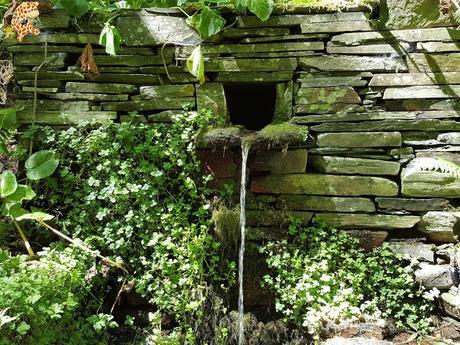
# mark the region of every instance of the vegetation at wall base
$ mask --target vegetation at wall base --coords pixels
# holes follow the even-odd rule
[[[327,330],[345,320],[370,322],[384,326],[386,322],[391,321],[402,331],[408,331],[418,336],[428,335],[431,329],[430,312],[432,308],[432,300],[438,291],[427,291],[415,281],[412,268],[409,262],[385,246],[375,249],[369,254],[359,247],[358,241],[346,233],[320,224],[309,227],[302,226],[301,220],[293,219],[289,229],[289,239],[270,242],[260,250],[267,255],[267,263],[272,273],[264,277],[264,283],[276,293],[276,309],[284,315],[285,320],[307,328],[309,332],[317,339]]]

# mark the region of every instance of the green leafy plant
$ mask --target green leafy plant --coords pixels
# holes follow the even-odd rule
[[[0,291],[0,343],[12,345],[63,344],[75,345],[80,344],[107,344],[106,328],[116,326],[111,315],[101,314],[87,314],[89,310],[96,310],[101,307],[99,300],[88,299],[90,290],[95,281],[87,278],[87,271],[91,264],[91,258],[76,248],[58,246],[52,249],[48,248],[38,254],[38,258],[31,260],[25,255],[13,256],[8,252],[0,249],[0,283],[2,287]]]
[[[201,165],[196,154],[194,141],[198,130],[211,126],[215,118],[209,113],[185,112],[174,117],[172,124],[161,124],[153,126],[126,123],[105,125],[99,128],[75,127],[60,132],[50,128],[36,128],[32,131],[37,145],[44,149],[55,150],[61,164],[57,174],[47,180],[34,186],[40,193],[40,207],[55,215],[55,220],[65,233],[85,239],[103,253],[123,260],[129,269],[135,282],[137,291],[150,300],[162,314],[172,315],[179,323],[183,333],[193,338],[191,327],[198,327],[203,313],[203,303],[206,298],[209,282],[224,283],[232,276],[225,267],[221,265],[218,253],[219,244],[214,241],[209,231],[211,227],[209,214],[211,190],[205,186],[211,178],[201,172]],[[59,210],[59,214],[52,211]]]
[[[276,297],[276,309],[282,313],[286,319],[304,327],[318,339],[324,327],[346,320],[356,321],[365,319],[382,325],[388,319],[392,319],[400,329],[409,330],[420,335],[427,334],[430,328],[429,313],[433,306],[427,298],[431,298],[434,293],[429,294],[415,281],[411,269],[406,261],[384,246],[368,254],[359,248],[357,240],[345,233],[326,226],[317,224],[312,227],[303,227],[298,219],[293,221],[289,229],[289,239],[270,242],[261,251],[267,254],[267,263],[272,273],[264,277],[265,284],[274,290]]]

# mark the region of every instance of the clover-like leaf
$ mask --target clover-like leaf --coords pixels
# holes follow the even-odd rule
[[[35,193],[30,186],[19,184],[15,192],[7,197],[7,202],[16,202],[20,203],[24,200],[31,200],[35,197]]]
[[[12,194],[16,191],[18,185],[16,180],[16,176],[11,172],[7,171],[1,174],[0,175],[0,198],[4,198]]]
[[[26,173],[27,177],[33,180],[39,180],[50,176],[54,173],[56,169],[60,162],[55,158],[55,153],[51,151],[44,150],[35,153],[29,157],[25,163]]]

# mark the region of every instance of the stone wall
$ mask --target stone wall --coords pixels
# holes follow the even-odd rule
[[[371,248],[387,239],[397,251],[408,253],[427,263],[419,275],[421,281],[445,289],[457,284],[449,262],[456,254],[445,243],[456,242],[460,226],[460,212],[454,210],[460,202],[460,174],[456,164],[460,164],[460,32],[454,27],[443,27],[443,22],[436,19],[435,28],[400,30],[376,29],[384,25],[365,11],[333,13],[277,15],[262,23],[253,16],[226,15],[232,26],[203,45],[207,83],[201,85],[183,68],[193,45],[200,42],[199,36],[187,26],[178,12],[159,13],[155,10],[125,11],[116,20],[125,42],[119,56],[107,56],[98,44],[99,19],[95,18],[70,21],[66,14],[58,11],[42,16],[45,34],[26,38],[22,44],[10,40],[3,43],[13,55],[17,88],[17,105],[25,109],[18,114],[21,123],[34,122],[32,114],[35,69],[43,60],[47,41],[47,62],[38,73],[38,111],[35,122],[56,125],[75,123],[81,120],[163,122],[171,121],[171,115],[186,106],[196,109],[209,109],[231,122],[230,104],[241,103],[250,105],[253,100],[248,96],[230,100],[226,91],[229,85],[250,85],[254,90],[263,85],[274,86],[276,100],[273,114],[266,114],[273,123],[282,123],[265,128],[250,155],[250,173],[248,209],[248,237],[254,241],[282,236],[290,213],[300,216],[306,225],[314,219],[348,231],[360,238],[364,247]],[[216,187],[228,184],[238,187],[240,164],[239,141],[248,132],[240,127],[229,127],[206,134],[201,144],[204,166],[217,177]],[[82,73],[76,65],[86,43],[92,43],[100,76]],[[308,141],[299,140],[298,132],[303,134],[308,127]],[[441,282],[432,277],[444,277]],[[261,298],[256,294],[254,304]]]

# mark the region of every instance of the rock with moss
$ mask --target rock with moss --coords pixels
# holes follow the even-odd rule
[[[402,143],[401,133],[397,132],[358,132],[354,133],[327,133],[319,134],[317,138],[317,145],[321,147],[353,148],[366,147],[400,147]]]
[[[258,151],[254,160],[251,165],[251,170],[258,171],[269,171],[276,174],[304,173],[306,169],[307,159],[308,153],[306,149],[301,149],[297,150],[289,150],[286,152],[281,152],[278,150],[262,150]]]
[[[400,164],[396,162],[391,162],[380,160],[365,159],[359,158],[345,157],[325,156],[315,155],[310,158],[310,162],[316,171],[324,173],[341,174],[375,175],[397,175],[400,170]]]
[[[427,238],[433,241],[440,242],[453,242],[458,240],[458,235],[460,232],[460,212],[434,211],[426,213],[423,217],[420,224],[419,229]]]
[[[251,184],[251,191],[255,193],[286,194],[305,194],[324,195],[347,196],[363,196],[367,195],[384,196],[397,196],[400,187],[394,182],[387,179],[378,177],[356,176],[325,175],[313,174],[293,174],[291,175],[270,175],[263,177],[255,178]]]
[[[412,228],[419,223],[421,217],[415,216],[383,215],[381,214],[351,214],[329,213],[315,214],[315,220],[319,222],[324,223],[337,228],[344,229],[408,229]]]
[[[304,144],[308,137],[308,127],[300,125],[293,124],[288,122],[277,124],[272,124],[268,125],[258,132],[255,138],[255,142],[261,146],[265,146],[269,148],[276,146],[285,146],[299,144]]]
[[[325,196],[303,195],[283,195],[276,200],[277,207],[281,209],[296,210],[319,211],[325,211],[349,213],[358,212],[364,212],[371,213],[375,212],[375,205],[370,199],[357,197],[339,197]]]

